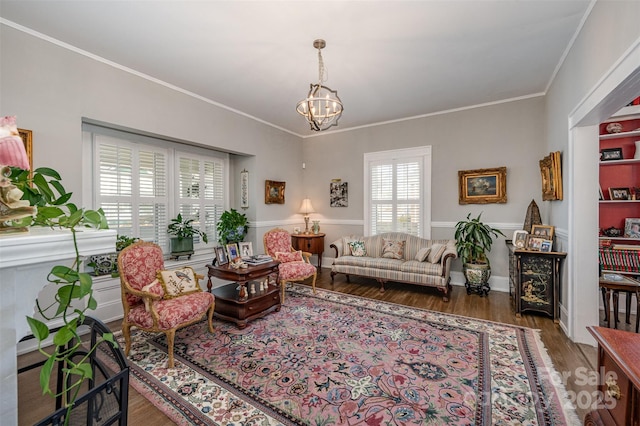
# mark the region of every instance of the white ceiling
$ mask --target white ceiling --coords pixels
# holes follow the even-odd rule
[[[17,28],[21,26],[165,83],[301,136],[312,134],[303,118],[295,112],[295,104],[306,95],[310,84],[318,80],[317,52],[312,45],[315,38],[323,38],[328,43],[322,54],[328,73],[327,85],[338,92],[345,106],[344,113],[334,131],[545,93],[590,6],[591,0],[379,1],[140,1],[104,0],[67,1],[51,0],[0,0],[0,21]]]

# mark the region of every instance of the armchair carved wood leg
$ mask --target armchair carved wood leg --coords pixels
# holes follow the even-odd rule
[[[130,352],[131,344],[130,330],[131,326],[127,323],[123,321],[122,328],[123,338],[124,336],[125,342],[125,354],[128,358]]]
[[[168,364],[168,368],[174,368],[174,345],[176,329],[172,329],[165,332],[167,339],[168,353],[169,357]]]
[[[210,333],[214,333],[213,322],[213,317],[215,304],[215,300],[211,305],[208,311],[208,328]]]
[[[316,283],[317,273],[313,275],[312,286],[313,293],[316,294],[316,285],[315,285]]]

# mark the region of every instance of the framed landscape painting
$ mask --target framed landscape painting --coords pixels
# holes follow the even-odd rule
[[[506,186],[506,167],[500,167],[498,168],[483,169],[460,171],[458,172],[459,182],[459,204],[476,204],[503,203],[507,203]]]

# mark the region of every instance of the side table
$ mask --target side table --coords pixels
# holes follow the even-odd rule
[[[638,333],[640,324],[640,281],[623,275],[612,273],[605,273],[600,276],[599,285],[603,293],[605,308],[605,313],[608,327],[610,327],[611,320],[610,301],[613,292],[613,305],[615,318],[614,321],[614,328],[618,327],[618,316],[619,292],[623,291],[627,293],[627,300],[630,300],[632,293],[636,295],[637,310],[636,319],[636,333]],[[627,313],[630,311],[627,307]],[[628,302],[627,306],[631,305]]]
[[[321,272],[322,256],[324,249],[324,239],[325,235],[324,233],[312,234],[306,234],[292,234],[292,245],[295,250],[300,250],[315,254],[318,256],[318,272]]]

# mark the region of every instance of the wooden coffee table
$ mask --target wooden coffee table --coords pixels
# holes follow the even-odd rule
[[[281,303],[277,281],[278,268],[279,262],[273,261],[264,264],[235,269],[227,265],[218,266],[208,265],[208,291],[216,296],[214,312],[215,317],[235,322],[242,330],[250,320],[262,317],[273,311],[280,311]],[[214,277],[234,282],[212,290],[211,277]],[[275,274],[275,280],[268,279],[276,284],[269,284],[265,290],[259,291],[260,281]],[[249,284],[255,288],[255,293],[250,293]]]

